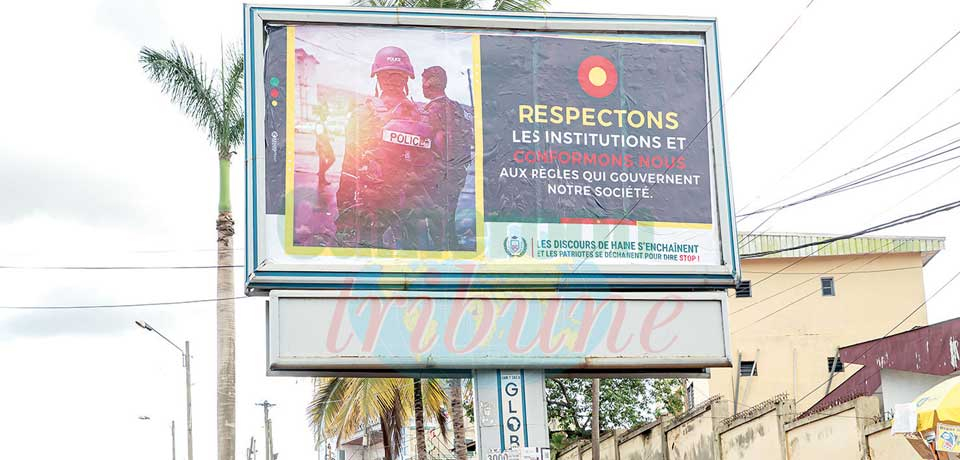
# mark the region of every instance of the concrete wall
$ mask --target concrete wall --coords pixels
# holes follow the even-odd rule
[[[620,460],[666,460],[664,452],[664,447],[665,441],[663,429],[663,424],[660,422],[656,422],[643,426],[636,430],[630,431],[621,436],[619,442],[620,456]]]
[[[617,460],[618,450],[617,452],[618,442],[617,432],[610,432],[605,437],[601,437],[600,444],[600,460]]]
[[[581,444],[578,442],[558,452],[556,460],[579,460],[578,446]]]
[[[730,337],[733,359],[742,351],[743,360],[757,361],[758,376],[740,378],[739,409],[755,405],[785,391],[794,399],[798,399],[828,379],[827,357],[834,357],[837,348],[882,336],[924,299],[921,257],[919,253],[892,254],[856,256],[817,256],[804,259],[791,258],[743,259],[743,279],[763,282],[754,286],[752,298],[730,298],[730,331],[738,331]],[[711,369],[708,395],[720,395],[729,402],[734,400],[735,369]],[[820,294],[820,273],[865,271],[872,273],[835,274],[836,297],[825,297]],[[926,311],[922,308],[897,329],[898,333],[927,323]],[[833,385],[838,385],[861,366],[851,366],[845,371],[834,376]],[[797,404],[801,413],[818,400],[810,397]],[[760,319],[783,306],[785,309],[766,319]]]
[[[625,432],[609,433],[601,438],[601,460],[881,460],[914,460],[917,456],[904,438],[889,435],[889,424],[869,427],[880,413],[880,400],[876,397],[863,397],[794,422],[796,410],[792,401],[782,395],[738,413],[736,417],[727,417],[725,406],[716,401],[676,418],[668,418]],[[589,441],[582,441],[558,453],[558,460],[593,460]],[[612,449],[614,445],[619,447],[618,453]]]
[[[723,419],[729,414],[722,402],[717,403],[699,408],[687,415],[670,422],[666,429],[666,439],[668,458],[672,460],[717,460],[715,440],[715,422]]]
[[[866,436],[868,448],[868,458],[871,460],[920,460],[921,458],[911,446],[903,435],[899,435],[895,436],[891,434],[891,429],[892,421],[883,422],[866,428]]]
[[[775,407],[773,409],[758,417],[735,426],[719,435],[720,451],[720,459],[725,460],[759,459],[771,460],[784,458],[781,438],[782,424]]]
[[[867,460],[867,450],[866,439],[864,435],[865,429],[880,412],[880,401],[874,397],[864,397],[838,406],[789,424],[785,426],[787,449],[787,458],[791,460]]]
[[[890,369],[881,369],[883,411],[892,411],[896,404],[907,403],[913,401],[917,396],[950,377],[951,376],[940,376],[901,371]]]

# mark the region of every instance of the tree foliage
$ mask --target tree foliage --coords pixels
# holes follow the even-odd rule
[[[160,85],[161,89],[207,134],[208,139],[216,148],[221,159],[228,159],[232,148],[242,142],[244,133],[243,92],[243,78],[244,62],[242,54],[236,48],[229,48],[222,54],[220,70],[209,70],[204,62],[183,46],[172,43],[169,49],[157,50],[147,47],[141,48],[139,62],[149,78]]]
[[[314,395],[307,409],[308,418],[318,441],[334,437],[339,442],[347,440],[359,430],[378,425],[384,434],[384,457],[388,460],[395,457],[392,448],[400,445],[403,427],[414,414],[414,386],[411,378],[353,378],[333,377],[316,379]],[[443,437],[447,436],[446,429],[449,402],[442,381],[438,379],[423,379],[422,401],[424,415],[438,423]]]
[[[600,429],[630,428],[649,421],[664,413],[679,413],[683,408],[683,401],[679,390],[681,386],[678,379],[600,379]],[[547,379],[547,409],[550,420],[558,423],[571,438],[587,437],[590,427],[592,392],[591,379]]]

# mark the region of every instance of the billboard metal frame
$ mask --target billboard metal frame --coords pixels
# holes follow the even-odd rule
[[[682,376],[690,378],[707,377],[710,367],[729,367],[731,363],[731,348],[729,330],[727,294],[723,291],[701,292],[644,292],[622,293],[548,292],[523,293],[520,297],[550,301],[573,300],[587,298],[600,301],[614,297],[629,301],[653,301],[668,298],[691,303],[717,302],[722,341],[718,345],[717,354],[695,356],[679,355],[658,357],[594,356],[552,358],[537,356],[513,355],[504,363],[505,358],[467,357],[458,359],[431,357],[404,357],[397,360],[385,357],[361,356],[312,357],[295,353],[290,356],[282,356],[280,299],[307,299],[316,301],[316,308],[327,308],[320,302],[347,298],[418,299],[457,299],[465,302],[475,299],[496,299],[498,294],[472,292],[351,291],[347,292],[308,290],[273,290],[267,303],[266,326],[267,350],[267,374],[293,376],[369,376],[373,377],[396,376],[426,376],[452,378],[459,377],[468,378],[473,370],[484,368],[542,369],[551,377],[578,377],[612,378],[623,377],[662,378]],[[583,361],[573,366],[559,367],[565,361]]]
[[[402,289],[425,290],[490,289],[627,290],[714,289],[734,286],[739,278],[739,266],[730,178],[718,52],[716,19],[709,18],[537,13],[507,13],[490,11],[336,7],[269,6],[244,5],[244,33],[246,116],[246,229],[245,282],[248,295],[264,295],[275,289]],[[361,261],[345,270],[331,271],[323,266],[277,263],[260,257],[264,247],[257,230],[265,223],[259,212],[265,207],[265,197],[257,192],[265,187],[263,147],[265,99],[262,95],[265,27],[267,23],[306,24],[335,24],[425,26],[459,28],[504,29],[540,32],[578,32],[679,33],[700,35],[704,41],[709,118],[705,131],[711,144],[711,163],[716,204],[714,209],[721,246],[721,264],[716,266],[623,265],[600,273],[528,273],[496,272],[477,263],[478,271],[467,276],[452,272],[415,273],[372,271]]]

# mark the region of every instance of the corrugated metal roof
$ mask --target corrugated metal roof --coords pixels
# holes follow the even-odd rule
[[[791,250],[764,256],[762,258],[791,258],[811,256],[833,256],[856,255],[875,253],[922,253],[924,265],[945,247],[945,238],[937,237],[860,236],[830,243]],[[814,243],[838,236],[837,235],[796,233],[765,233],[749,235],[739,234],[740,247],[739,254],[748,254],[779,250],[796,246]]]
[[[881,369],[891,369],[928,375],[947,376],[960,370],[960,319],[954,319],[918,328],[892,335],[839,348],[841,362],[848,364],[858,364],[864,366],[809,409],[801,418],[857,396],[874,394],[882,386]]]

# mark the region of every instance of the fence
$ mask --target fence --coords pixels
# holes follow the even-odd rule
[[[781,395],[734,415],[728,413],[728,405],[715,398],[677,417],[666,417],[631,430],[604,433],[601,442],[601,460],[889,460],[912,460],[921,458],[903,436],[895,436],[890,433],[890,421],[882,421],[879,398],[873,396],[857,398],[797,420],[794,402]],[[589,441],[581,441],[560,451],[556,460],[593,460]]]

